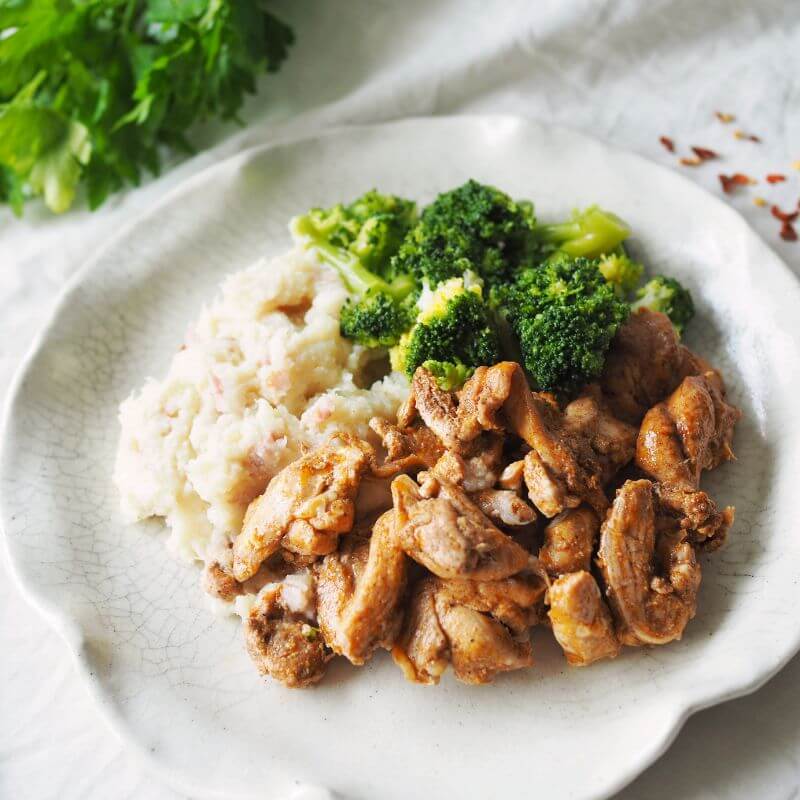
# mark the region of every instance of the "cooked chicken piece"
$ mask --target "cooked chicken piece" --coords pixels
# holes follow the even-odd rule
[[[513,527],[528,525],[536,521],[537,516],[535,510],[514,491],[493,489],[485,489],[471,495],[471,498],[482,512],[495,524]]]
[[[394,511],[388,511],[377,520],[370,540],[350,535],[342,540],[338,552],[328,555],[317,568],[317,614],[323,637],[331,649],[358,665],[365,663],[377,647],[390,648],[397,636],[402,622],[402,610],[400,604],[406,581],[406,556],[397,544],[394,528]]]
[[[422,486],[417,485],[410,477],[403,475],[396,477],[392,484],[398,541],[405,553],[441,578],[471,578],[477,580],[499,580],[519,572],[529,564],[530,554],[495,526],[491,522],[460,488],[425,472]]]
[[[636,428],[615,418],[606,407],[598,387],[594,386],[588,388],[584,394],[573,401],[564,409],[562,428],[569,435],[585,439],[596,457],[591,466],[600,469],[599,478],[603,485],[607,484],[616,473],[634,458],[637,433]]]
[[[615,336],[608,354],[601,379],[601,387],[615,416],[632,424],[637,424],[648,410],[675,389],[684,377],[708,365],[680,344],[675,329],[666,315],[646,309],[641,309],[631,315]]]
[[[444,451],[442,443],[433,431],[424,425],[414,425],[410,427],[402,428],[380,418],[373,418],[369,424],[372,429],[381,438],[383,445],[387,452],[387,464],[394,464],[399,471],[433,467]]]
[[[398,415],[398,423],[407,421],[416,410],[427,427],[436,434],[446,449],[457,451],[461,450],[460,429],[457,400],[455,394],[441,389],[432,373],[420,366],[416,371],[412,379],[411,394],[409,399]]]
[[[520,459],[509,464],[504,468],[497,482],[499,488],[513,491],[518,494],[522,492],[524,481],[524,460]]]
[[[568,663],[575,666],[586,666],[600,659],[617,657],[621,646],[615,634],[613,620],[595,580],[588,571],[581,570],[560,576],[548,589],[548,598],[550,606],[549,615],[554,636],[564,651]]]
[[[618,637],[623,644],[663,644],[680,638],[687,623],[695,614],[697,593],[701,578],[701,572],[691,545],[673,532],[660,534],[663,539],[656,548],[656,504],[653,484],[647,480],[627,481],[618,492],[607,518],[602,525],[598,562],[606,584],[608,598],[618,624]]]
[[[284,545],[287,550],[303,554],[322,555],[334,551],[339,536],[352,528],[354,516],[354,501],[362,476],[374,462],[374,454],[368,444],[354,437],[340,436],[327,444],[307,454],[286,467],[272,479],[263,495],[252,502],[247,509],[242,530],[234,543],[233,575],[240,583],[255,574],[262,562]]]
[[[529,626],[537,621],[544,592],[544,584],[537,576],[530,575],[489,582],[463,581],[442,581],[431,577],[420,580],[413,588],[403,632],[392,650],[392,655],[409,681],[426,684],[436,684],[448,663],[452,663],[456,679],[475,684],[489,683],[496,673],[531,666],[533,662],[531,646],[527,633]]]
[[[556,577],[568,573],[590,570],[592,555],[599,531],[600,521],[594,511],[586,506],[563,511],[544,528],[544,541],[539,553],[540,562],[550,576]]]
[[[459,394],[458,414],[459,418],[459,439],[463,442],[471,441],[484,431],[501,432],[505,427],[505,421],[500,413],[512,390],[516,374],[521,371],[518,365],[513,362],[501,362],[490,367],[479,366],[465,384]]]
[[[498,481],[503,468],[503,437],[490,433],[484,433],[473,440],[461,455],[452,451],[445,451],[433,467],[433,472],[448,482],[458,484],[467,492],[475,492],[493,487]]]
[[[242,586],[238,581],[217,562],[206,564],[206,566],[202,573],[201,584],[204,591],[210,595],[219,599],[229,602],[242,593]]]
[[[483,432],[501,432],[504,426],[498,415],[511,391],[514,372],[521,371],[518,365],[512,362],[502,362],[491,367],[478,367],[457,395],[440,389],[434,376],[421,366],[413,376],[410,400],[402,407],[398,415],[398,424],[408,424],[418,413],[424,422],[438,437],[448,450],[460,453]]]
[[[262,675],[269,675],[289,687],[300,688],[314,684],[323,677],[327,663],[332,656],[318,630],[310,625],[304,617],[287,609],[283,598],[284,584],[270,584],[260,595],[244,624],[245,640],[248,652]]]
[[[734,508],[727,508],[720,512],[706,493],[698,490],[702,469],[712,469],[722,462],[734,458],[730,445],[734,427],[742,413],[724,401],[716,373],[708,372],[703,375],[687,377],[665,402],[657,405],[648,412],[642,423],[637,442],[636,464],[647,474],[658,482],[657,489],[663,505],[683,517],[682,525],[694,531],[698,541],[713,540],[714,545],[721,544],[733,520]]]

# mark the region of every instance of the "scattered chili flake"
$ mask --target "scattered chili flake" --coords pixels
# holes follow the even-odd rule
[[[746,133],[743,131],[737,129],[734,133],[734,138],[741,140],[746,140],[754,142],[761,142],[761,140],[758,136],[751,134]]]
[[[800,213],[800,209],[792,212],[783,212],[778,206],[774,205],[771,208],[771,212],[773,216],[782,222],[787,223],[791,223],[795,221]]]
[[[675,152],[675,148],[674,141],[670,137],[664,136],[659,137],[660,143],[670,152]]]
[[[708,160],[719,158],[719,154],[712,150],[707,148],[693,146],[691,148],[698,158],[703,161]]]
[[[720,122],[727,124],[735,120],[735,116],[732,114],[716,111],[715,115]]]
[[[765,198],[758,196],[757,196],[753,198],[753,202],[756,206],[763,207],[767,205],[767,202]]]
[[[702,160],[698,157],[683,157],[679,159],[679,163],[685,166],[697,166],[701,164]]]
[[[786,241],[797,241],[798,237],[796,230],[790,222],[783,222],[780,232],[780,237]]]
[[[765,177],[768,183],[773,184],[783,182],[787,180],[786,175],[780,174],[775,173],[773,174],[769,174]]]
[[[757,183],[758,182],[743,173],[736,173],[729,176],[723,174],[719,174],[719,179],[721,183],[723,191],[726,193],[732,193],[737,186],[750,185]]]

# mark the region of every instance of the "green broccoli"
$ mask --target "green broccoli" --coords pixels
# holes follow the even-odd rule
[[[321,260],[337,270],[348,288],[355,296],[346,303],[341,312],[341,330],[343,335],[369,347],[392,346],[413,323],[414,314],[411,309],[418,287],[412,276],[393,272],[391,261],[407,232],[416,221],[416,211],[414,202],[370,191],[348,205],[337,204],[327,209],[312,209],[305,215],[294,218],[291,223],[291,231],[296,240],[313,249]]]
[[[629,315],[629,306],[617,296],[613,286],[604,279],[596,262],[582,258],[574,259],[562,255],[539,266],[522,271],[512,285],[497,292],[493,298],[495,305],[500,307],[519,343],[524,365],[540,390],[553,391],[563,395],[571,393],[600,375],[609,345],[617,330]]]
[[[574,257],[595,258],[614,251],[630,234],[630,229],[619,217],[596,206],[592,206],[582,211],[574,211],[570,220],[564,222],[537,226],[534,233],[539,244],[542,255],[555,251]]]
[[[465,277],[449,279],[432,291],[426,286],[418,302],[420,310],[414,325],[390,352],[392,368],[411,377],[419,366],[427,362],[437,362],[433,370],[442,385],[453,387],[459,378],[466,380],[472,368],[481,365],[489,365],[501,360],[500,347],[490,308],[483,299],[482,285],[472,273],[465,273]]]
[[[460,362],[447,362],[428,360],[420,365],[426,369],[434,375],[440,388],[445,391],[454,391],[460,389],[474,372],[474,367],[468,367]]]
[[[675,279],[658,274],[645,284],[637,293],[637,299],[630,307],[635,311],[644,307],[666,314],[672,322],[677,332],[681,334],[686,326],[695,314],[695,306],[690,292]]]
[[[533,246],[532,231],[534,220],[532,204],[524,201],[516,202],[498,189],[470,180],[462,186],[439,195],[433,203],[424,209],[419,222],[410,232],[393,261],[395,273],[411,273],[420,283],[426,281],[434,287],[443,281],[460,276],[467,270],[474,271],[488,284],[508,279],[517,267],[529,262]]]
[[[636,288],[640,281],[644,272],[644,268],[642,264],[631,259],[620,246],[617,251],[604,255],[599,259],[598,266],[606,281],[613,285],[619,297],[625,298]]]
[[[402,335],[413,325],[417,310],[413,301],[416,295],[410,294],[406,300],[399,301],[385,292],[369,292],[359,301],[347,300],[340,312],[340,328],[342,335],[370,348],[390,347],[398,343]]]

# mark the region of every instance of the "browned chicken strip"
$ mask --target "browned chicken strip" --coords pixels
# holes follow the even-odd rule
[[[544,529],[544,541],[539,552],[539,561],[548,574],[554,577],[567,573],[590,570],[592,557],[600,526],[600,520],[594,511],[585,505],[559,513]]]
[[[415,425],[410,427],[402,428],[379,418],[373,418],[368,425],[381,437],[382,443],[387,452],[387,462],[396,465],[399,471],[433,467],[444,452],[444,448],[440,440],[432,430],[423,425]]]
[[[352,527],[354,516],[354,500],[362,477],[373,462],[372,449],[364,442],[353,437],[340,437],[290,464],[274,477],[263,494],[248,506],[242,530],[234,542],[233,575],[240,582],[253,576],[263,561],[283,546],[292,551],[304,554],[323,555],[334,550],[340,535]]]
[[[629,319],[618,331],[611,345],[600,381],[601,388],[615,417],[636,425],[651,407],[660,402],[688,375],[708,369],[708,365],[680,344],[674,328],[667,315],[647,309],[642,309],[630,315]]]
[[[598,562],[606,584],[608,598],[618,626],[618,637],[623,644],[663,644],[680,638],[687,623],[695,614],[697,594],[701,578],[701,571],[692,546],[673,531],[660,534],[665,538],[656,545],[656,499],[653,485],[649,480],[626,481],[618,492],[607,518],[602,526]]]
[[[413,588],[403,632],[392,650],[393,657],[409,681],[426,684],[436,684],[450,662],[457,680],[473,684],[489,683],[497,673],[531,666],[533,662],[531,647],[527,632],[529,626],[537,620],[544,592],[544,583],[533,574],[493,582],[449,581],[427,578],[418,581]]]
[[[600,482],[605,486],[617,472],[634,458],[637,433],[636,428],[615,418],[608,410],[598,387],[593,385],[581,396],[567,405],[564,410],[562,430],[573,437],[585,439],[594,455],[587,467],[599,472]]]
[[[519,572],[529,564],[530,554],[491,522],[459,487],[425,473],[422,487],[406,475],[397,476],[392,484],[398,541],[405,553],[441,578],[471,578],[477,580],[499,580]]]
[[[357,665],[365,663],[377,647],[391,647],[402,623],[402,610],[399,605],[405,588],[406,574],[406,556],[397,544],[394,527],[394,511],[387,511],[376,521],[370,540],[348,535],[340,544],[338,552],[328,555],[317,568],[317,614],[320,628],[324,638],[333,651],[344,656]]]
[[[302,688],[316,683],[323,677],[327,663],[332,656],[318,630],[310,625],[301,615],[294,614],[285,608],[282,602],[282,584],[273,584],[261,594],[244,624],[245,641],[248,652],[262,675],[268,675],[289,687]]]
[[[658,482],[657,489],[663,505],[681,516],[683,526],[694,531],[698,541],[720,545],[733,520],[734,509],[727,508],[720,512],[711,498],[698,488],[703,469],[712,469],[722,461],[734,458],[730,444],[734,427],[741,415],[739,410],[725,402],[715,372],[708,372],[703,375],[687,377],[665,402],[657,405],[648,412],[642,423],[637,442],[636,464],[648,475]]]
[[[548,598],[550,606],[549,615],[554,635],[564,651],[568,663],[575,666],[585,666],[605,658],[614,658],[619,653],[620,644],[615,634],[613,620],[595,580],[588,571],[582,570],[560,576],[548,589]]]
[[[445,451],[433,467],[433,472],[445,480],[459,485],[467,492],[476,492],[493,487],[499,479],[503,468],[503,440],[501,436],[491,433],[483,433],[474,439],[464,450],[463,455],[452,451]]]
[[[525,526],[535,522],[537,518],[536,511],[515,492],[510,490],[487,489],[472,494],[471,498],[482,512],[495,524],[513,527]]]

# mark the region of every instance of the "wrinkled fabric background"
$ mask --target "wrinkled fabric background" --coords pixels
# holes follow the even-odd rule
[[[718,195],[718,173],[742,171],[762,179],[760,184],[729,198],[799,277],[800,245],[780,241],[777,221],[751,201],[756,194],[789,209],[800,200],[800,173],[789,166],[800,157],[800,2],[792,0],[751,3],[740,0],[643,0],[639,2],[422,0],[399,3],[386,0],[284,0],[270,5],[297,30],[298,42],[280,74],[266,78],[246,111],[247,128],[210,125],[193,136],[202,152],[140,188],[117,197],[93,215],[79,208],[57,219],[32,204],[21,222],[0,210],[0,391],[4,394],[14,370],[65,282],[116,230],[187,176],[245,147],[279,136],[304,135],[329,125],[387,120],[410,115],[505,112],[572,127],[680,170]],[[179,800],[179,796],[141,766],[104,727],[76,675],[65,647],[23,600],[4,572],[0,572],[0,798]],[[666,755],[619,796],[626,798],[721,798],[779,800],[800,794],[800,660],[799,656],[757,694],[693,716]],[[681,167],[657,142],[660,135],[670,135],[683,151],[693,144],[718,150],[725,159],[696,168]],[[732,138],[737,126],[762,137],[761,145]],[[790,180],[772,187],[762,181],[767,172],[785,172]],[[714,118],[715,109],[735,113],[738,121],[725,127]]]

